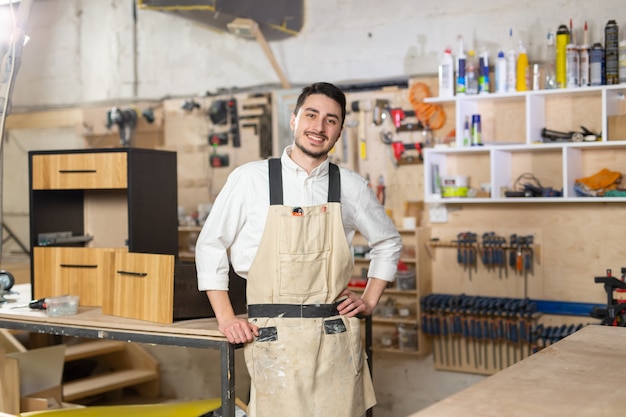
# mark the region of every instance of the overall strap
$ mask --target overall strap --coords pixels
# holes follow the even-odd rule
[[[283,195],[282,172],[282,165],[280,159],[276,158],[272,158],[268,160],[269,162],[269,171],[270,205],[283,205]]]
[[[270,205],[283,205],[282,167],[281,162],[279,158],[271,158],[268,160],[269,166],[269,171]],[[341,194],[340,174],[339,167],[335,164],[329,162],[329,177],[328,202],[340,202]]]

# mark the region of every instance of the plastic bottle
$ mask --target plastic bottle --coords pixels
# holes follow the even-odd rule
[[[511,42],[511,49],[508,50],[506,54],[507,83],[507,92],[516,92],[516,77],[517,59],[517,55],[512,42],[512,29],[510,29],[509,34],[509,38]]]
[[[503,51],[499,51],[496,59],[495,68],[495,81],[496,93],[505,93],[507,90],[507,68],[505,55]]]
[[[480,54],[479,61],[479,86],[478,84],[480,94],[486,94],[490,93],[490,86],[489,63],[489,55],[487,50],[483,50]]]
[[[626,39],[623,38],[620,42],[619,45],[619,79],[620,83],[626,83]]]
[[[545,74],[544,89],[553,89],[557,88],[556,82],[555,65],[556,60],[555,45],[555,36],[554,32],[549,32],[547,36],[546,50],[545,61]]]
[[[477,64],[474,50],[469,50],[467,55],[466,66],[466,95],[474,95],[478,93],[478,85]]]
[[[619,84],[619,65],[618,61],[619,57],[619,41],[618,26],[615,20],[609,20],[605,27],[605,82],[607,85],[614,84]]]
[[[466,116],[465,118],[463,134],[463,146],[469,146],[470,144],[470,137],[469,116]]]
[[[450,48],[446,48],[442,56],[439,66],[439,97],[450,97],[454,96],[454,89],[455,91],[454,82],[454,64],[452,54]]]
[[[516,91],[527,91],[529,86],[529,69],[528,56],[526,50],[523,45],[522,41],[520,39],[519,46],[519,51],[517,59],[516,76]]]
[[[567,44],[569,44],[569,30],[565,24],[561,24],[558,28],[556,36],[556,52],[555,71],[557,88],[565,88],[567,85],[566,58],[566,52]]]
[[[466,92],[466,56],[464,52],[463,43],[462,37],[459,37],[459,52],[457,56],[457,67],[456,90],[457,95],[464,95]]]

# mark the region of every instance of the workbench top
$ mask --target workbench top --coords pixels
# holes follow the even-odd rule
[[[136,332],[170,334],[180,336],[201,337],[219,340],[227,340],[218,329],[216,318],[209,318],[178,321],[171,324],[164,324],[141,320],[102,314],[101,307],[79,307],[77,314],[57,317],[48,317],[45,310],[33,310],[27,307],[13,307],[26,304],[30,301],[30,284],[19,284],[12,289],[19,294],[15,296],[6,296],[8,302],[0,305],[0,319],[6,319],[18,322],[22,321],[32,323],[95,328],[125,330]]]
[[[506,369],[464,390],[409,416],[414,417],[496,417],[563,416],[590,417],[620,415],[624,412],[624,385],[626,381],[626,328],[595,325],[590,325],[577,332]]]

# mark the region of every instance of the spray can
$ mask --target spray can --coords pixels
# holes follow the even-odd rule
[[[555,49],[555,35],[553,32],[549,32],[547,36],[546,52],[545,65],[545,76],[544,89],[552,89],[556,88],[556,83],[555,64],[556,60]]]
[[[626,39],[622,39],[619,44],[619,79],[620,83],[626,83]]]
[[[578,87],[579,85],[580,62],[579,55],[579,50],[577,45],[571,43],[566,46],[566,62],[567,84],[567,88]]]
[[[456,93],[463,96],[466,92],[466,56],[464,52],[463,46],[463,42],[462,38],[459,38],[459,52],[457,56],[457,68],[456,89]]]
[[[471,138],[471,146],[482,146],[481,129],[481,118],[479,114],[474,114],[472,115]]]
[[[490,93],[490,87],[489,64],[489,53],[485,50],[480,53],[479,62],[479,93],[484,94]]]
[[[519,46],[519,51],[517,60],[516,65],[517,65],[516,72],[516,91],[527,91],[529,86],[529,69],[528,56],[526,51],[521,40],[520,39]]]
[[[451,50],[450,48],[446,48],[440,62],[439,69],[439,97],[450,97],[454,96],[454,65]]]
[[[600,43],[594,43],[591,48],[589,55],[590,66],[589,77],[589,86],[599,86],[604,84],[604,49]]]
[[[556,57],[555,68],[557,88],[565,88],[567,85],[567,72],[566,68],[567,64],[566,55],[567,44],[569,44],[569,30],[565,24],[561,24],[558,28],[556,36]]]
[[[618,61],[619,57],[619,43],[618,26],[615,20],[609,20],[605,27],[605,81],[607,85],[614,84],[619,84],[619,65]]]
[[[507,90],[507,68],[505,55],[503,51],[499,51],[497,57],[495,65],[495,81],[496,93],[505,93]]]

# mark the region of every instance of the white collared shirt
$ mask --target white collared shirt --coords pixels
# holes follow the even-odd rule
[[[229,258],[235,272],[245,279],[255,256],[264,229],[269,207],[269,177],[267,159],[244,164],[233,170],[216,199],[196,243],[196,262],[199,290],[228,290]],[[351,247],[354,235],[357,230],[366,238],[371,248],[368,276],[390,281],[394,280],[403,242],[393,223],[362,176],[340,166],[341,188],[341,216],[346,237]],[[309,174],[289,157],[292,146],[288,146],[281,155],[283,183],[283,204],[289,206],[316,206],[328,201],[328,159]]]

